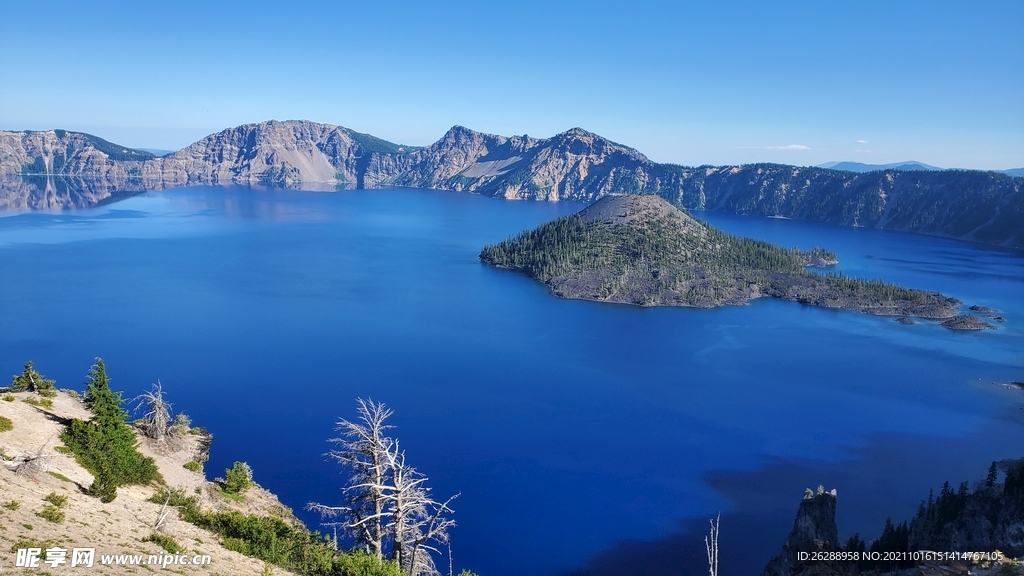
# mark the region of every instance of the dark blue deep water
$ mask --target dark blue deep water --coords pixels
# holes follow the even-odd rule
[[[996,331],[958,334],[928,322],[906,327],[889,319],[766,299],[716,310],[650,309],[557,299],[526,277],[482,266],[476,258],[482,245],[579,209],[580,205],[502,201],[449,192],[388,190],[323,193],[194,188],[154,193],[86,211],[0,215],[0,374],[14,374],[28,358],[61,386],[79,388],[94,357],[103,356],[114,386],[132,397],[160,378],[174,405],[216,434],[208,470],[211,477],[235,460],[248,461],[261,482],[299,512],[307,501],[335,502],[342,477],[322,456],[337,418],[353,418],[355,397],[371,397],[394,407],[396,431],[412,462],[429,476],[438,497],[460,492],[452,545],[456,571],[466,566],[486,576],[543,575],[569,572],[673,574],[701,573],[706,519],[722,511],[722,575],[756,574],[783,543],[805,487],[838,488],[840,536],[876,537],[886,517],[909,518],[931,487],[981,478],[993,459],[1024,456],[1024,395],[993,382],[1024,379],[1024,260],[1021,255],[935,238],[781,220],[698,214],[730,232],[792,245],[833,248],[844,272],[944,292],[966,302],[999,309],[1007,321]],[[313,527],[317,518],[298,512]]]

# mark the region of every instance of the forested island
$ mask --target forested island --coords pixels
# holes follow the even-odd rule
[[[835,254],[822,248],[804,251],[731,235],[697,220],[678,207],[655,195],[617,195],[604,197],[579,213],[558,219],[504,241],[484,247],[479,258],[488,265],[520,271],[550,287],[552,293],[560,297],[653,306],[683,306],[709,308],[730,304],[743,304],[754,298],[769,296],[820,307],[850,310],[871,314],[943,319],[955,318],[960,301],[938,293],[905,288],[881,281],[851,278],[840,273],[819,273],[808,269],[836,264]]]

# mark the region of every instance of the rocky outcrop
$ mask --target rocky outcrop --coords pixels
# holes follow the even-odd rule
[[[975,331],[989,329],[996,329],[996,327],[986,322],[981,318],[973,314],[962,314],[949,319],[941,323],[942,326],[952,330]]]
[[[819,489],[817,494],[811,494],[809,489],[800,505],[793,528],[786,540],[780,554],[770,560],[765,569],[764,576],[792,576],[796,575],[809,576],[815,574],[832,574],[836,571],[825,562],[818,560],[811,561],[804,557],[808,553],[840,550],[836,520],[836,490],[829,492]]]
[[[46,132],[0,132],[0,209],[48,208],[86,205],[98,195],[198,184],[255,184],[288,188],[317,185],[363,188],[403,186],[470,192],[507,199],[592,201],[609,194],[654,193],[690,209],[791,218],[936,235],[1024,249],[1024,179],[993,172],[967,171],[884,170],[864,173],[770,164],[687,167],[653,162],[637,151],[576,127],[547,139],[490,135],[456,125],[434,144],[420,148],[399,145],[337,126],[306,121],[268,121],[224,130],[163,158],[115,145],[90,135],[58,130]],[[92,191],[79,193],[80,184]],[[55,181],[65,179],[64,189]]]

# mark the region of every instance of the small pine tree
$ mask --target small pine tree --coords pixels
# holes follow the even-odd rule
[[[225,475],[224,479],[218,479],[220,485],[224,493],[242,495],[253,485],[253,473],[251,467],[245,463],[236,461],[232,467],[225,470]]]
[[[998,476],[998,472],[997,463],[993,461],[988,471],[985,483],[986,487],[992,487],[994,486]]]
[[[12,377],[12,381],[10,387],[11,391],[20,392],[27,391],[34,392],[47,397],[51,397],[56,395],[55,380],[47,379],[33,368],[33,361],[28,361],[25,365],[23,372]]]
[[[114,427],[125,424],[128,413],[122,407],[123,400],[120,393],[116,393],[111,390],[105,370],[105,366],[101,358],[97,358],[95,363],[90,370],[86,380],[86,388],[83,399],[85,405],[93,415],[91,421],[102,427]]]
[[[73,419],[69,422],[61,438],[83,466],[93,474],[95,479],[87,492],[108,503],[116,497],[116,487],[128,484],[146,484],[157,477],[157,470],[153,459],[142,456],[135,448],[136,436],[126,422],[127,413],[122,407],[123,400],[121,394],[110,389],[103,362],[98,357],[96,363],[91,369],[86,380],[85,404],[93,415],[88,421]]]

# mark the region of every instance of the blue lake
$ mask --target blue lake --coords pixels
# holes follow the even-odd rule
[[[702,556],[706,519],[722,511],[722,575],[757,574],[782,545],[805,487],[837,488],[841,536],[877,537],[886,518],[908,519],[931,487],[981,478],[991,460],[1024,456],[1024,394],[993,383],[1024,378],[1024,259],[1020,254],[927,237],[799,222],[698,213],[725,231],[800,247],[825,246],[837,252],[840,270],[855,276],[877,277],[998,309],[1006,320],[996,331],[957,333],[927,321],[907,327],[889,319],[765,299],[715,310],[655,309],[562,300],[524,276],[483,266],[477,259],[480,247],[582,207],[572,204],[509,202],[456,193],[419,190],[381,190],[322,193],[201,187],[151,193],[99,208],[71,212],[4,214],[0,224],[0,374],[14,374],[29,358],[61,387],[79,388],[94,357],[103,356],[114,387],[133,397],[159,378],[174,405],[216,435],[207,474],[214,476],[237,459],[251,463],[258,482],[275,492],[313,528],[319,520],[301,509],[307,501],[336,502],[343,477],[322,455],[338,418],[354,418],[357,396],[383,401],[394,409],[395,434],[440,498],[458,492],[452,546],[456,571],[467,567],[485,576],[615,572],[614,566],[641,566],[639,574],[706,574]]]

